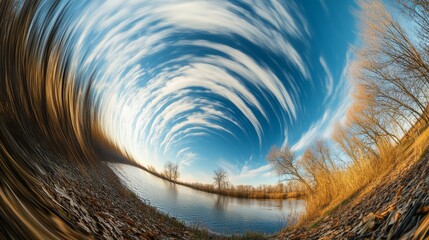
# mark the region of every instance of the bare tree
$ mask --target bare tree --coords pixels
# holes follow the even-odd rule
[[[398,143],[400,140],[398,136],[405,134],[405,131],[397,121],[398,114],[392,114],[392,112],[386,109],[377,102],[375,97],[367,87],[360,83],[355,84],[355,92],[354,96],[355,102],[348,114],[348,120],[356,125],[360,129],[358,133],[365,136],[366,138],[370,140],[369,144],[377,144],[377,141],[381,138]]]
[[[403,1],[404,9],[413,17],[418,29],[418,37],[414,38],[391,16],[380,1],[370,1],[361,3],[362,10],[360,15],[361,23],[361,30],[363,38],[364,46],[358,53],[359,64],[361,70],[357,78],[374,97],[378,108],[381,108],[395,118],[407,119],[409,121],[414,122],[422,119],[425,123],[429,122],[429,117],[426,111],[429,100],[429,58],[428,45],[424,38],[429,37],[427,24],[428,9],[426,0],[417,0],[415,1]]]
[[[429,13],[428,0],[401,1],[404,11],[410,15],[418,27],[416,37],[410,37],[409,33],[395,20],[385,8],[382,1],[360,1],[361,9],[360,13],[361,31],[363,46],[357,53],[356,70],[353,74],[354,81],[354,103],[347,113],[347,123],[343,125],[338,125],[334,134],[334,139],[348,156],[357,164],[363,159],[380,159],[380,154],[386,146],[393,144],[399,144],[410,128],[418,122],[426,125],[429,121],[428,109],[429,97],[429,56],[427,38],[429,34],[427,25]]]
[[[227,173],[226,171],[221,168],[218,169],[214,171],[214,176],[213,178],[215,182],[214,185],[217,186],[218,190],[221,190],[226,188],[229,184]]]
[[[295,180],[300,182],[304,184],[307,189],[312,190],[311,186],[300,171],[298,163],[296,158],[294,154],[288,146],[281,149],[275,146],[273,146],[270,151],[267,157],[268,162],[273,166],[279,176],[285,176],[285,180],[284,178],[283,181],[290,180]]]
[[[318,141],[306,150],[302,157],[301,161],[303,167],[310,176],[313,181],[315,190],[322,185],[324,186],[334,184],[333,173],[337,171],[337,166],[332,157],[331,151],[329,147],[326,142]]]
[[[170,161],[168,161],[164,166],[164,173],[165,177],[176,182],[180,175],[179,171],[179,167],[177,163],[174,163]]]

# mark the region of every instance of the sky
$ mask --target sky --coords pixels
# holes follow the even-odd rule
[[[272,146],[290,146],[298,155],[316,139],[329,139],[335,122],[342,121],[350,101],[351,84],[348,80],[348,68],[353,58],[353,45],[357,38],[354,14],[357,4],[353,1],[250,1],[180,1],[94,1],[65,6],[70,16],[69,20],[74,32],[73,42],[74,61],[80,63],[78,72],[93,76],[95,89],[94,100],[100,106],[99,114],[103,130],[121,149],[145,166],[152,166],[161,172],[166,161],[176,162],[180,165],[181,181],[211,183],[214,170],[221,168],[227,171],[232,184],[275,184],[279,179],[266,160],[266,155]]]

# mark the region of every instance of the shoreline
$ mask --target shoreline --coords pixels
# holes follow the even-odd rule
[[[94,159],[95,165],[78,165],[57,151],[51,151],[40,141],[25,159],[32,159],[34,170],[26,169],[32,176],[21,175],[29,180],[35,179],[33,188],[38,196],[26,196],[28,201],[33,201],[42,206],[51,210],[56,216],[50,215],[37,219],[41,226],[55,226],[63,231],[61,235],[82,239],[90,237],[100,238],[129,239],[285,239],[352,238],[376,238],[391,235],[401,236],[409,233],[410,229],[416,232],[416,227],[424,227],[429,218],[428,206],[429,200],[429,180],[428,176],[429,162],[429,150],[427,146],[421,155],[416,156],[410,155],[376,181],[326,213],[320,218],[284,229],[277,233],[270,235],[258,233],[249,233],[231,236],[214,234],[204,229],[186,226],[183,222],[160,212],[155,208],[145,203],[123,185],[117,175],[100,159]],[[421,225],[410,224],[410,218]],[[67,231],[63,229],[71,229],[76,232]],[[425,226],[429,229],[429,223]]]
[[[278,200],[293,199],[305,199],[305,194],[300,192],[278,193],[270,193],[250,192],[249,194],[245,193],[244,195],[239,193],[234,193],[226,191],[219,191],[215,189],[211,190],[201,187],[194,185],[200,183],[188,183],[179,181],[175,181],[164,176],[156,171],[152,171],[145,167],[134,162],[128,163],[121,163],[128,165],[139,168],[140,169],[159,178],[170,182],[176,184],[190,188],[196,190],[209,193],[216,194],[223,196],[238,198],[247,199],[258,199],[262,200],[267,199]]]
[[[419,158],[413,158],[402,162],[386,175],[381,177],[374,183],[364,188],[360,192],[343,202],[320,218],[307,223],[286,228],[275,234],[269,235],[258,233],[247,233],[243,235],[221,235],[212,233],[204,229],[186,226],[183,222],[160,212],[155,208],[145,203],[123,185],[117,175],[105,163],[100,161],[94,166],[78,166],[73,164],[64,157],[42,148],[38,145],[37,153],[31,156],[37,169],[33,173],[35,177],[41,184],[35,188],[45,200],[46,206],[55,211],[62,221],[82,236],[99,238],[130,239],[289,239],[316,239],[324,237],[330,239],[339,237],[348,238],[356,238],[385,237],[391,234],[405,234],[404,228],[413,230],[416,225],[411,225],[406,216],[412,216],[415,221],[421,222],[429,217],[425,204],[429,203],[429,180],[427,176],[429,167],[429,149]],[[49,220],[42,223],[47,225],[57,221]],[[419,204],[420,208],[415,209],[414,204]],[[402,213],[397,216],[398,211]],[[392,225],[387,224],[393,221]]]
[[[424,152],[418,157],[410,157],[392,168],[389,172],[381,176],[372,183],[366,186],[347,198],[318,218],[286,228],[275,237],[283,239],[354,239],[424,239],[425,233],[429,234],[429,147]]]
[[[46,158],[35,163],[39,172],[35,176],[41,182],[40,191],[49,201],[59,214],[79,232],[83,235],[106,239],[110,238],[117,239],[233,239],[266,239],[271,236],[254,232],[242,234],[225,235],[211,232],[207,229],[196,226],[189,226],[177,219],[161,212],[157,209],[141,200],[137,195],[123,185],[118,177],[106,162],[99,162],[96,166],[88,167],[83,171],[60,157],[48,152]]]

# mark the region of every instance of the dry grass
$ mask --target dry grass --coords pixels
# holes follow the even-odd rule
[[[414,154],[415,158],[419,159],[424,152],[424,151],[429,145],[429,127],[425,128],[427,129],[422,129],[420,130],[421,134],[417,135],[419,136],[415,138],[412,149],[414,150]]]
[[[325,175],[318,176],[319,183],[316,189],[312,192],[307,194],[306,201],[306,214],[300,220],[299,224],[307,223],[313,221],[317,222],[320,218],[324,216],[357,195],[361,190],[370,183],[378,180],[391,170],[400,161],[405,161],[419,159],[424,151],[429,145],[429,128],[427,128],[413,139],[409,139],[399,146],[393,146],[385,141],[378,144],[378,149],[379,157],[371,159],[362,159],[357,163],[352,164],[346,168],[335,171]]]
[[[277,192],[271,193],[266,193],[259,191],[254,191],[256,192],[251,192],[243,196],[243,197],[247,198],[266,199],[282,199],[297,198],[301,198],[303,197],[303,193],[301,192],[287,192],[281,193]],[[233,192],[232,191],[231,196],[239,196],[239,195]]]

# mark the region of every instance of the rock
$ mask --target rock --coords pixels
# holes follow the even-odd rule
[[[79,221],[78,224],[80,227],[88,233],[91,233],[91,230],[83,223]]]

